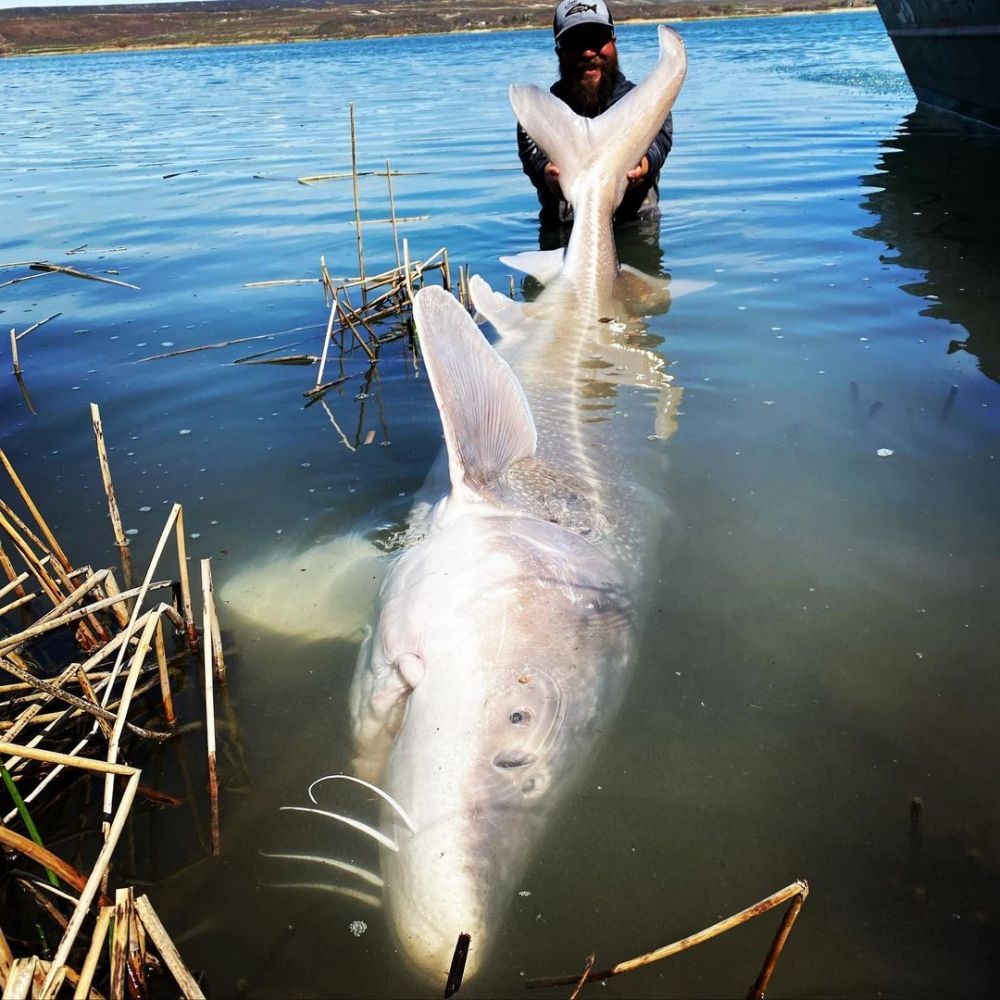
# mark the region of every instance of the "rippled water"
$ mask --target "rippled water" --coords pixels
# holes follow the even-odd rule
[[[875,13],[858,14],[682,24],[691,70],[676,109],[676,144],[663,179],[662,268],[676,277],[715,283],[652,321],[649,331],[685,394],[673,437],[643,444],[669,460],[661,486],[671,509],[649,594],[656,608],[626,701],[582,787],[539,850],[486,969],[465,991],[471,996],[519,995],[521,977],[576,970],[594,949],[602,966],[681,937],[803,876],[813,889],[779,966],[771,995],[988,995],[995,990],[1000,809],[996,801],[998,417],[998,134],[918,108]],[[506,84],[549,81],[554,57],[545,31],[2,61],[0,262],[44,258],[117,274],[139,292],[51,275],[0,289],[4,330],[63,313],[20,343],[32,415],[12,378],[0,385],[0,440],[73,555],[100,566],[115,562],[89,426],[89,401],[100,403],[121,505],[141,565],[173,500],[185,503],[192,557],[214,556],[217,577],[276,549],[289,552],[347,530],[399,525],[438,448],[438,423],[428,389],[401,348],[381,363],[377,382],[352,381],[327,401],[353,452],[321,408],[302,405],[312,369],[230,364],[253,351],[318,352],[326,313],[316,285],[247,290],[244,282],[316,275],[320,253],[338,275],[356,272],[350,182],[298,185],[296,177],[349,170],[348,101],[356,102],[361,167],[410,171],[394,181],[398,213],[430,218],[405,225],[415,257],[442,247],[500,288],[508,281],[497,255],[538,247],[533,195],[516,162]],[[149,890],[191,965],[205,970],[215,995],[410,996],[422,989],[397,962],[379,916],[351,899],[266,885],[317,877],[260,857],[276,849],[375,857],[345,832],[277,808],[303,799],[307,782],[349,762],[346,692],[357,646],[348,640],[295,646],[229,618],[230,676],[221,754],[224,857],[205,862],[190,808],[141,820],[128,866]],[[754,978],[776,924],[773,916],[648,970],[588,989],[625,997],[742,995]],[[202,803],[195,742],[160,762],[163,787]],[[651,25],[621,28],[622,66],[638,79],[656,58]],[[147,355],[271,332],[270,340],[138,364]],[[394,263],[387,228],[366,230],[368,271]],[[362,216],[386,217],[384,180],[364,180]]]

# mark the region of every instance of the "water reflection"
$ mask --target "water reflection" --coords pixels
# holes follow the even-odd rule
[[[895,133],[881,142],[882,152],[874,173],[860,179],[863,184],[873,189],[860,204],[878,219],[873,225],[856,231],[858,235],[886,244],[881,261],[923,273],[902,285],[904,290],[927,301],[921,314],[942,319],[959,327],[947,347],[948,353],[964,350],[976,356],[979,369],[990,378],[1000,382],[1000,290],[996,278],[1000,270],[1000,245],[995,237],[1000,230],[1000,203],[996,191],[996,179],[1000,174],[1000,133],[975,123],[920,106],[902,120]]]
[[[580,363],[577,373],[577,392],[589,420],[605,420],[620,403],[619,396],[622,388],[649,389],[655,396],[656,417],[650,430],[653,436],[667,439],[675,433],[683,391],[669,372],[672,361],[660,350],[666,338],[650,330],[649,318],[668,314],[675,295],[700,288],[702,283],[675,285],[664,269],[659,215],[616,224],[614,230],[617,255],[622,268],[612,287],[602,288],[596,308],[581,311],[575,290],[562,288],[547,289],[531,275],[523,276],[520,287],[523,298],[532,305],[527,314],[538,320],[544,315],[571,317],[573,327],[583,323],[590,328],[588,357]],[[565,250],[572,230],[572,224],[546,224],[540,217],[538,231],[539,251]],[[558,364],[560,359],[554,356],[551,363]]]

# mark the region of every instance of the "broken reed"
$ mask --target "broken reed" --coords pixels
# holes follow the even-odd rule
[[[0,844],[64,884],[52,900],[42,892],[48,883],[21,876],[17,883],[28,905],[38,906],[37,923],[56,927],[62,937],[50,960],[34,955],[16,957],[0,925],[0,984],[6,996],[54,996],[66,981],[78,996],[88,996],[98,969],[112,996],[122,996],[123,975],[134,985],[145,975],[145,951],[152,943],[183,996],[202,996],[146,898],[134,899],[131,889],[118,890],[114,904],[108,897],[112,858],[138,793],[140,770],[120,761],[126,740],[141,740],[153,745],[172,739],[177,731],[164,626],[186,639],[174,663],[195,660],[198,643],[186,562],[182,505],[171,508],[140,586],[118,587],[114,569],[74,566],[3,450],[0,461],[24,510],[23,515],[0,498],[0,668],[16,680],[0,687],[0,768],[14,793],[0,829]],[[104,795],[91,829],[101,830],[101,847],[89,873],[79,872],[45,846],[45,824],[36,820],[67,780],[87,774],[104,778]],[[206,708],[213,849],[219,845],[218,788],[215,766],[214,684],[225,680],[221,633],[216,613],[209,560],[202,561]],[[69,635],[82,656],[53,674],[40,666],[50,639]],[[92,410],[111,518],[117,513],[98,410]],[[156,694],[161,722],[153,728],[136,723],[137,710],[150,710],[148,696]],[[176,553],[178,580],[156,580],[163,555],[171,549]],[[111,969],[103,942],[112,926]],[[164,590],[173,596],[168,603],[158,597]],[[21,823],[30,836],[15,832]],[[92,937],[84,948],[87,927]],[[64,914],[67,899],[73,911]]]
[[[331,304],[315,384],[303,393],[307,398],[315,399],[343,381],[343,375],[333,380],[323,381],[331,348],[337,347],[341,359],[354,343],[366,354],[370,364],[377,364],[379,350],[383,345],[406,335],[406,328],[399,328],[386,334],[376,335],[374,325],[392,317],[409,316],[415,289],[422,286],[427,275],[435,270],[441,272],[444,287],[450,288],[450,267],[446,248],[441,248],[425,260],[410,261],[408,239],[402,239],[402,265],[370,277],[361,276],[334,284],[326,268],[325,260],[321,261],[324,289]],[[360,289],[361,303],[357,308],[351,303],[350,293]]]
[[[586,983],[605,980],[649,965],[690,949],[746,923],[784,904],[789,904],[766,955],[759,974],[747,994],[748,1000],[762,1000],[765,996],[782,950],[794,923],[809,892],[809,886],[805,880],[799,879],[756,903],[700,931],[655,950],[598,971],[593,970],[595,955],[589,955],[583,973],[526,980],[524,986],[529,989],[562,985],[574,985],[574,999]]]
[[[309,184],[325,180],[351,180],[357,261],[357,277],[335,282],[331,277],[324,257],[320,258],[321,277],[317,279],[282,279],[278,281],[253,283],[255,287],[271,284],[284,284],[318,280],[323,286],[325,300],[330,308],[315,384],[303,394],[312,401],[319,399],[330,389],[342,383],[346,375],[324,382],[326,366],[331,347],[335,342],[342,357],[349,349],[348,344],[356,345],[365,353],[371,366],[377,364],[380,346],[405,335],[405,330],[380,335],[375,333],[374,325],[388,318],[404,316],[409,313],[415,292],[423,283],[426,274],[433,269],[441,270],[445,289],[451,289],[451,279],[447,250],[442,248],[425,261],[410,261],[408,240],[404,238],[400,249],[399,223],[425,217],[398,218],[392,178],[401,174],[393,171],[389,160],[385,160],[385,170],[359,171],[355,107],[352,101],[348,107],[349,118],[351,173],[317,175],[299,178],[300,183]],[[388,219],[366,223],[372,225],[385,222],[391,225],[395,267],[380,274],[369,277],[366,266],[359,179],[364,176],[385,176],[390,214]],[[308,363],[314,360],[310,355],[268,359],[267,363]],[[360,302],[356,307],[351,300],[351,292],[357,292]]]

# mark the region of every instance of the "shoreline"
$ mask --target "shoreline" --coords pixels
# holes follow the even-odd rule
[[[448,31],[377,33],[354,36],[316,38],[295,38],[265,37],[235,41],[184,42],[155,44],[104,45],[69,47],[17,52],[0,53],[2,59],[91,55],[114,53],[190,50],[325,42],[364,41],[376,39],[488,34],[498,32],[506,33],[544,30],[545,25],[498,25],[484,28],[465,28]],[[785,11],[732,13],[666,18],[624,18],[616,22],[618,26],[648,24],[679,24],[709,21],[835,15],[878,11],[873,2],[862,6],[792,10]]]

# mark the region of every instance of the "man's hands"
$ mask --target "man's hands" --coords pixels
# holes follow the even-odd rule
[[[628,185],[629,189],[633,188],[641,182],[649,173],[649,161],[647,156],[643,156],[639,164],[627,173]]]
[[[544,169],[544,178],[549,191],[556,197],[563,198],[559,179],[560,171],[557,165],[550,161],[546,165]],[[649,161],[647,156],[643,156],[639,164],[626,174],[629,189],[634,188],[646,178],[649,172]]]
[[[560,172],[558,167],[549,160],[544,169],[544,178],[547,186],[552,194],[557,197],[562,198],[562,193],[559,178]]]

